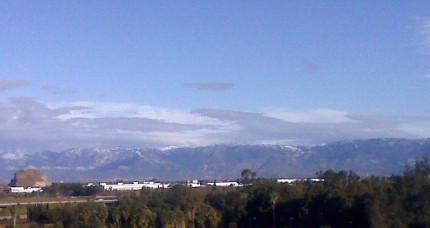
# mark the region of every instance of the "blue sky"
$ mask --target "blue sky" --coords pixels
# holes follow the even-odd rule
[[[331,141],[379,137],[400,137],[417,138],[430,136],[430,5],[427,1],[140,1],[26,1],[1,1],[0,6],[0,136],[0,150],[58,150],[70,147],[147,146],[197,146],[220,143],[245,143],[318,144]]]

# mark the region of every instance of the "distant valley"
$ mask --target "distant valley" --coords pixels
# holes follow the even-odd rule
[[[317,171],[330,169],[339,170],[353,170],[362,176],[379,175],[388,175],[401,173],[407,164],[413,164],[416,158],[430,154],[430,139],[371,139],[336,142],[318,146],[251,145],[219,145],[191,148],[154,149],[150,148],[112,148],[108,149],[90,148],[70,149],[63,151],[44,151],[36,153],[12,152],[0,152],[0,181],[7,184],[18,169],[31,168],[40,169],[56,182],[63,181],[111,181],[119,179],[126,180],[141,180],[155,178],[162,180],[211,179],[232,179],[239,178],[242,170],[247,168],[256,171],[258,177],[276,178],[281,177],[313,177]]]

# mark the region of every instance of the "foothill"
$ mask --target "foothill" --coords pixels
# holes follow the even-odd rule
[[[19,171],[10,183],[22,183],[20,178],[29,180],[27,173],[31,173],[37,185],[9,186],[0,196],[0,225],[24,227],[321,227],[380,227],[404,224],[408,227],[420,227],[425,224],[429,215],[427,210],[428,206],[427,190],[430,186],[430,160],[426,157],[417,159],[414,166],[407,166],[402,174],[389,177],[375,176],[362,178],[352,171],[338,171],[330,170],[317,172],[315,178],[289,178],[271,179],[259,178],[255,172],[247,169],[242,171],[240,180],[196,180],[163,182],[158,180],[140,181],[126,181],[93,183],[51,183],[47,177],[39,171]],[[32,192],[12,192],[13,187],[34,188],[42,188]]]

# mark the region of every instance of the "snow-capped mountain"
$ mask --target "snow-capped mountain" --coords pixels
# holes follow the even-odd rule
[[[41,169],[54,181],[89,181],[126,179],[141,180],[155,177],[164,180],[189,179],[205,179],[238,178],[242,170],[248,168],[257,172],[257,176],[264,177],[307,177],[314,176],[316,171],[329,169],[342,170],[352,170],[362,175],[389,175],[402,172],[407,164],[412,164],[419,157],[430,154],[430,139],[372,139],[370,140],[358,140],[330,143],[320,146],[258,145],[216,145],[193,148],[179,148],[173,147],[158,149],[112,148],[108,149],[90,148],[79,149],[75,148],[59,152],[47,151],[29,154],[21,151],[0,153],[0,181],[6,183],[13,177],[13,173],[20,169],[29,168]]]

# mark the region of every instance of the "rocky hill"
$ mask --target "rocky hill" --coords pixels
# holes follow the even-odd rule
[[[35,169],[27,169],[25,170],[21,170],[15,173],[14,177],[10,182],[9,186],[34,187],[44,187],[52,185],[52,183],[50,179],[44,174],[40,171]]]
[[[131,180],[149,179],[154,177],[164,180],[239,178],[242,170],[248,168],[257,172],[258,177],[313,177],[317,171],[330,169],[339,170],[353,170],[362,176],[377,175],[388,175],[400,173],[404,170],[406,165],[411,165],[419,157],[430,154],[430,139],[373,139],[369,140],[359,140],[329,143],[325,145],[314,146],[262,145],[217,145],[193,148],[156,149],[144,148],[139,149],[131,148],[121,148],[101,149],[95,148],[71,149],[59,152],[47,151],[31,154],[20,152],[10,152],[0,153],[0,182],[8,178],[17,170],[27,168],[35,168],[45,171],[54,181],[88,181],[126,179]]]

